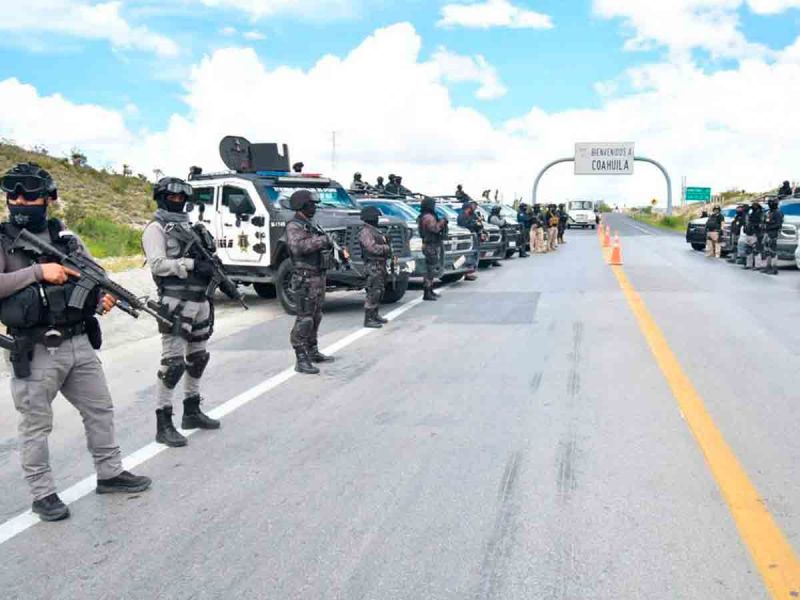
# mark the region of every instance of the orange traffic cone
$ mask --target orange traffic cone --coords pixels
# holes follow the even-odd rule
[[[613,265],[620,266],[623,264],[621,250],[621,246],[618,232],[615,236],[614,243],[609,264],[613,266]]]
[[[610,228],[606,227],[604,234],[603,241],[603,248],[607,248],[611,247],[611,243]]]

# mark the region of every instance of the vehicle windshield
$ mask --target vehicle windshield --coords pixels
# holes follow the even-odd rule
[[[594,203],[591,201],[570,201],[569,203],[568,210],[583,210],[592,211],[594,208]]]
[[[406,204],[390,202],[370,201],[363,201],[359,203],[363,206],[373,206],[378,208],[384,216],[388,216],[397,218],[408,221],[415,221],[419,213]]]
[[[726,209],[722,211],[723,216],[727,219],[731,219],[735,217],[736,215],[736,207],[732,208]]]
[[[296,191],[302,189],[309,189],[319,197],[319,206],[323,207],[347,210],[357,210],[358,207],[346,191],[340,187],[333,187],[311,188],[304,186],[291,187],[287,186],[276,186],[267,184],[263,187],[270,202],[274,205],[280,207],[283,199],[287,199]]]

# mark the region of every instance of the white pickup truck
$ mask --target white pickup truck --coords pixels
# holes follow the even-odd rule
[[[585,228],[590,227],[595,230],[596,224],[595,206],[594,201],[574,200],[567,203],[567,210],[569,217],[567,228],[578,227]]]

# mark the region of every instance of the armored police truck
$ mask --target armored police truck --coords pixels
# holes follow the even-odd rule
[[[363,290],[366,277],[358,236],[362,223],[359,216],[359,209],[345,190],[335,181],[317,174],[290,173],[288,147],[284,144],[281,154],[277,144],[251,144],[243,137],[227,136],[220,142],[220,156],[229,171],[205,174],[199,167],[192,167],[189,178],[194,194],[189,214],[191,221],[203,223],[216,238],[219,256],[229,276],[238,284],[252,285],[259,296],[269,298],[277,296],[286,311],[292,315],[295,311],[295,302],[290,289],[292,267],[284,234],[286,225],[295,212],[289,208],[288,199],[298,189],[310,189],[320,198],[315,220],[341,248],[349,250],[351,260],[327,272],[329,290]],[[385,219],[379,227],[389,238],[394,255],[390,265],[391,272],[383,299],[383,303],[395,303],[406,293],[409,275],[415,269],[409,248],[410,232],[403,220]]]

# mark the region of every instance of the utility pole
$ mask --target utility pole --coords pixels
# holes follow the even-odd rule
[[[681,206],[685,208],[686,202],[687,176],[682,176],[682,185]]]
[[[335,172],[336,166],[336,159],[337,137],[337,131],[333,130],[332,133],[332,137],[331,160],[331,176],[333,176]]]

